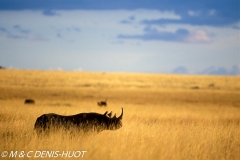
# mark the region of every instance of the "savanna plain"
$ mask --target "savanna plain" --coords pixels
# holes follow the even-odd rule
[[[72,158],[71,159],[137,160],[142,159],[147,160],[152,159],[175,160],[218,160],[222,159],[231,160],[236,160],[240,159],[240,76],[224,76],[148,74],[126,73],[105,73],[83,72],[53,71],[19,70],[2,69],[0,72],[0,154],[4,151],[10,152],[13,151],[45,151],[73,151],[82,150],[86,151],[84,157]],[[103,113],[106,111],[112,111],[120,116],[122,107],[124,110],[122,123],[123,127],[117,130],[106,130],[99,133],[95,133],[83,134],[83,133],[61,130],[39,138],[34,131],[34,125],[36,118],[45,113],[55,113],[65,115],[71,115],[83,112],[92,112]],[[23,103],[26,98],[35,99],[35,105],[27,105]],[[107,100],[107,107],[98,107],[97,101]],[[0,155],[0,159],[31,159],[27,157],[5,158]],[[64,157],[51,158],[47,157],[39,159],[63,159]]]

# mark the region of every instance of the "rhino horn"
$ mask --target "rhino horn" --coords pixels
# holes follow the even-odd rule
[[[120,116],[119,115],[118,119],[121,120],[123,116],[123,109],[122,107],[122,112]]]

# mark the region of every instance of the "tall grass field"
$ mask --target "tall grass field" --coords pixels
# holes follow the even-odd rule
[[[80,159],[103,160],[174,160],[240,160],[240,76],[209,76],[177,75],[122,73],[107,73],[51,71],[15,70],[1,69],[0,74],[0,159]],[[76,130],[69,131],[61,129],[46,136],[38,137],[34,130],[36,118],[45,113],[55,113],[65,115],[71,115],[83,112],[94,112],[102,114],[106,111],[113,111],[118,117],[121,113],[121,108],[125,109],[122,121],[123,127],[117,130],[105,130],[99,133],[84,134]],[[98,107],[97,102],[107,99],[107,107]],[[24,104],[25,99],[33,99],[36,104]]]

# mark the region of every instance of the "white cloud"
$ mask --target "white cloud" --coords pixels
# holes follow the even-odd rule
[[[135,16],[136,20],[137,21],[139,22],[143,20],[147,20],[162,19],[173,19],[178,20],[182,18],[178,15],[177,15],[172,11],[166,11],[162,12],[157,10],[136,10],[134,11],[127,11],[134,16]]]
[[[213,9],[211,10],[209,10],[208,13],[211,17],[212,16],[216,15],[217,11]]]
[[[199,29],[200,30],[195,30],[191,32],[189,36],[187,37],[186,41],[189,42],[193,43],[202,42],[211,42],[211,39],[209,35],[206,31]]]
[[[201,12],[199,11],[197,11],[189,10],[188,13],[189,16],[199,16]]]
[[[195,17],[193,16],[197,17],[202,15],[200,14],[206,14],[210,16],[215,16],[217,13],[217,11],[213,9],[209,10],[205,12],[204,12],[200,10],[195,11],[193,10],[189,10],[188,13],[189,16],[192,16]]]

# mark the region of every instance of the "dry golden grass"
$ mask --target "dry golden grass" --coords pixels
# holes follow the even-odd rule
[[[240,156],[240,77],[210,76],[159,75],[155,74],[98,73],[74,72],[11,70],[0,70],[0,154],[4,151],[34,151],[38,150],[59,151],[67,151],[86,150],[85,157],[80,159],[153,159],[201,159],[205,160],[222,159],[238,160]],[[121,112],[121,107],[124,107],[123,126],[121,129],[114,131],[104,131],[98,134],[92,134],[84,135],[81,133],[72,133],[60,130],[58,133],[51,134],[47,137],[38,138],[33,129],[36,118],[42,114],[53,112],[66,115],[75,114],[81,112],[95,112],[104,113],[106,110],[115,112],[118,116]],[[107,97],[108,105],[106,108],[97,106],[97,101],[105,100]],[[24,105],[25,98],[31,98],[35,100],[36,105]]]

